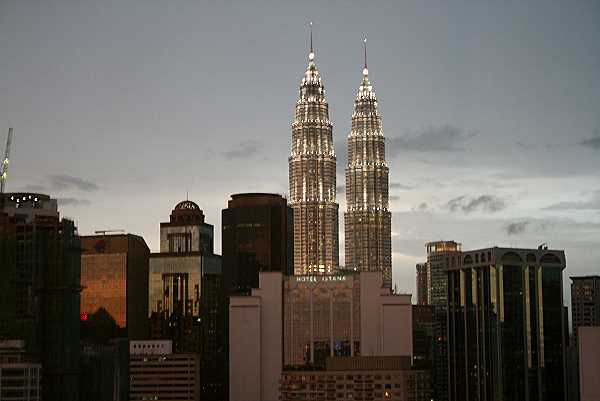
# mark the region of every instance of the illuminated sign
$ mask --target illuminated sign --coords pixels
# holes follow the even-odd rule
[[[107,244],[107,241],[103,239],[99,239],[101,240],[97,240],[95,244],[95,248],[96,252],[101,253],[99,252],[104,252]]]
[[[307,275],[305,276],[294,276],[296,282],[338,282],[345,281],[347,276],[337,275],[321,275],[317,276],[311,275]]]
[[[88,319],[88,313],[84,313],[86,312],[80,314],[80,321],[87,321]]]

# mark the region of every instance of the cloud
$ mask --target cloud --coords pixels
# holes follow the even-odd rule
[[[459,128],[449,125],[444,125],[440,126],[433,126],[427,127],[415,134],[410,134],[397,137],[392,137],[387,140],[387,149],[390,159],[405,151],[430,152],[443,152],[464,150],[459,145],[467,139],[475,135],[475,133],[469,133]]]
[[[518,222],[510,223],[505,226],[506,233],[509,235],[516,235],[524,232],[531,222],[525,220]]]
[[[44,185],[36,184],[30,184],[23,187],[24,191],[39,192],[53,192],[69,190],[75,190],[87,192],[95,191],[99,189],[99,186],[95,183],[80,177],[63,174],[59,174],[57,175],[50,175],[46,177]]]
[[[394,200],[399,200],[400,198],[399,196],[395,195],[389,195],[389,200],[396,201]]]
[[[595,130],[594,132],[595,136],[591,137],[593,138],[586,139],[578,143],[580,145],[584,147],[592,148],[593,149],[600,150],[600,130]]]
[[[87,206],[91,204],[91,202],[90,201],[86,199],[76,198],[58,198],[57,201],[60,206],[74,206],[72,207]]]
[[[494,213],[502,210],[506,208],[506,204],[505,201],[493,195],[489,195],[482,195],[476,198],[470,198],[465,195],[454,198],[447,202],[446,207],[448,209],[452,212],[461,211],[467,214],[476,211],[480,211],[490,213]]]
[[[406,185],[396,182],[392,182],[389,184],[389,188],[391,189],[410,190],[414,189],[416,187]]]
[[[421,212],[427,211],[429,208],[428,204],[425,202],[421,202],[420,204],[415,207],[412,208],[412,211]]]
[[[51,190],[62,190],[73,189],[83,191],[94,191],[99,189],[98,185],[92,182],[79,177],[68,175],[62,174],[64,175],[53,175],[49,176],[49,185]]]
[[[337,193],[341,193],[345,192],[345,185],[339,185],[337,186],[336,187],[336,191]]]
[[[259,141],[253,140],[248,140],[240,142],[236,147],[227,151],[222,152],[223,156],[224,156],[228,159],[245,159],[250,158],[256,155],[260,152],[262,145]]]
[[[596,192],[592,199],[585,201],[565,201],[554,204],[543,209],[548,210],[600,210],[600,191],[596,191]]]

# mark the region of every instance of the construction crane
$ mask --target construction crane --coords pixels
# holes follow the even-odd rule
[[[0,173],[0,193],[5,193],[5,186],[7,178],[8,167],[9,161],[10,151],[12,139],[13,128],[9,128],[4,158],[2,162]]]

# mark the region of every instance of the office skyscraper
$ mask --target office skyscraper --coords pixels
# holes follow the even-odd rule
[[[338,221],[338,205],[336,201],[336,159],[332,136],[332,124],[329,118],[328,106],[320,74],[316,67],[311,35],[311,43],[309,55],[309,64],[301,81],[299,91],[299,99],[296,103],[294,120],[292,124],[292,134],[291,153],[289,159],[289,204],[293,210],[294,242],[294,274],[331,274],[337,269],[339,262]]]
[[[350,134],[347,139],[348,163],[346,170],[346,211],[344,215],[345,231],[345,263],[347,268],[363,271],[383,271],[384,285],[391,288],[392,276],[391,245],[391,213],[389,209],[389,170],[385,157],[385,141],[381,119],[377,106],[377,98],[369,80],[366,56],[366,41],[365,43],[365,57],[362,80],[356,96]]]
[[[249,293],[252,288],[258,287],[259,271],[278,271],[288,275],[293,274],[293,219],[292,210],[287,204],[287,200],[278,194],[258,193],[233,194],[227,208],[222,210],[222,240],[224,285],[230,295],[237,293]]]
[[[245,193],[232,195],[227,208],[222,210],[223,287],[221,304],[223,309],[219,323],[224,333],[228,333],[229,300],[231,295],[250,294],[251,290],[259,286],[259,272],[281,272],[285,276],[293,274],[293,218],[292,209],[288,206],[285,198],[277,194],[261,193]],[[229,345],[228,338],[225,337],[225,355],[223,377],[229,377],[228,364],[228,356]]]
[[[150,251],[143,238],[139,236],[130,234],[117,234],[113,235],[82,236],[81,275],[82,287],[80,313],[83,321],[102,308],[108,312],[123,331],[122,336],[133,340],[146,339],[148,334],[147,315],[148,268]]]
[[[206,223],[203,212],[195,202],[185,200],[177,204],[172,211],[168,222],[160,222],[160,252],[150,254],[149,273],[148,314],[151,318],[151,334],[154,339],[168,339],[173,341],[173,347],[176,352],[199,352],[200,342],[199,318],[202,310],[201,299],[201,285],[203,269],[210,267],[220,268],[221,258],[213,253],[213,226]]]
[[[573,333],[577,338],[577,331],[579,327],[594,326],[600,326],[600,276],[596,275],[590,276],[576,276],[570,277],[572,281],[571,288],[572,310],[572,319]]]
[[[426,244],[427,256],[427,305],[445,306],[447,299],[447,275],[445,269],[455,266],[459,258],[458,256],[461,250],[461,244],[454,241],[434,241]]]
[[[448,270],[448,329],[449,397],[450,401],[491,400],[526,400],[563,401],[566,395],[564,355],[565,350],[562,275],[565,264],[564,252],[557,250],[534,249],[490,248],[461,253],[459,262]]]
[[[217,317],[225,312],[219,309],[219,295],[221,291],[221,256],[214,254],[214,226],[206,223],[204,213],[194,201],[185,200],[178,203],[171,212],[169,221],[160,223],[160,252],[150,254],[149,307],[151,338],[171,340],[174,353],[197,353],[200,366],[200,398],[204,400],[219,400],[224,399],[223,369],[224,355],[223,351],[225,335]]]
[[[32,355],[42,363],[42,399],[46,401],[75,401],[79,399],[79,382],[80,328],[79,324],[81,243],[74,223],[66,219],[60,219],[56,200],[42,194],[28,193],[0,193],[0,270],[4,278],[0,281],[0,337],[23,340],[26,353]]]

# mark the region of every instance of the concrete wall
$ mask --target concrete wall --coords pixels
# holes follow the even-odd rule
[[[391,295],[389,289],[383,288],[382,275],[378,272],[360,272],[361,285],[360,293],[361,323],[361,355],[366,356],[382,355],[399,356],[412,356],[412,314],[411,295]]]
[[[261,401],[261,303],[260,297],[241,296],[230,298],[229,320],[230,328],[229,334],[230,354],[229,368],[230,382],[230,401]]]
[[[600,327],[580,327],[578,333],[579,355],[580,395],[580,401],[600,401]]]
[[[399,355],[404,356],[410,355],[412,361],[412,306],[410,300],[410,295],[398,295],[396,296],[387,296],[381,297],[381,335],[383,338],[381,355],[391,356],[395,356]]]
[[[230,331],[229,335],[230,343],[230,401],[279,401],[279,380],[281,376],[282,366],[283,329],[282,324],[283,310],[282,295],[283,275],[279,272],[268,272],[260,274],[260,289],[254,289],[251,296],[235,296],[230,298]]]
[[[262,356],[261,363],[262,401],[279,401],[279,382],[283,366],[283,301],[282,297],[283,293],[283,275],[279,272],[265,272],[260,275],[260,290],[253,290],[253,295],[260,296],[262,300],[261,317],[261,342]]]

